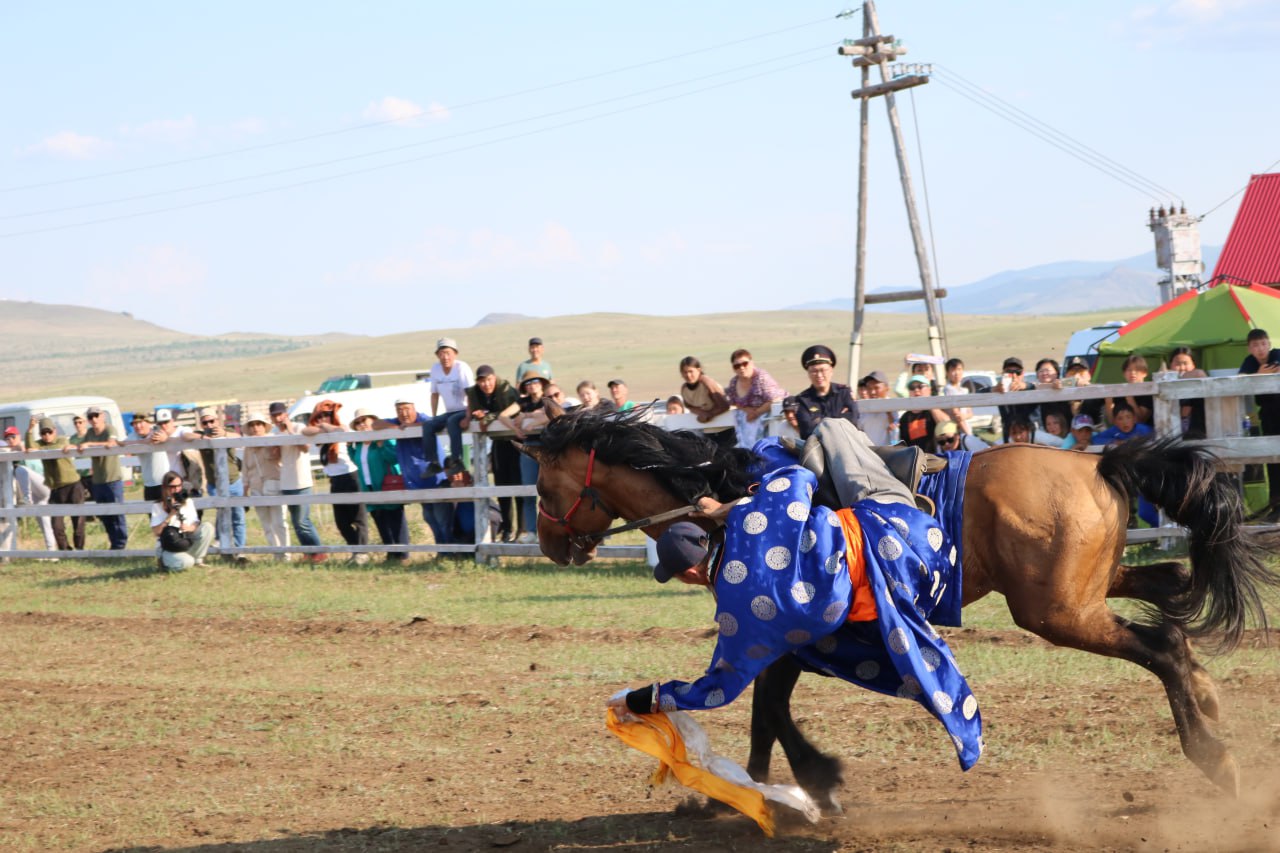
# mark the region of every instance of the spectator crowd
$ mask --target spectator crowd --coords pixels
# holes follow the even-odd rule
[[[218,408],[201,409],[195,428],[180,426],[169,408],[133,414],[130,434],[121,435],[98,406],[73,419],[74,434],[62,435],[50,418],[32,418],[25,434],[13,425],[4,430],[4,450],[57,450],[60,456],[14,465],[14,492],[20,504],[77,505],[92,500],[111,549],[125,549],[130,534],[124,516],[109,509],[124,500],[124,475],[120,455],[92,455],[86,477],[74,461],[89,448],[128,446],[136,458],[161,569],[178,571],[201,564],[217,533],[190,501],[202,495],[220,496],[216,471],[225,467],[225,497],[309,495],[315,487],[311,446],[331,493],[370,494],[369,501],[333,504],[333,522],[344,545],[369,545],[371,529],[385,546],[409,545],[408,504],[378,502],[376,492],[471,487],[472,476],[464,462],[464,432],[494,432],[489,467],[495,486],[533,485],[539,476],[536,459],[519,452],[515,443],[536,434],[552,419],[574,409],[624,412],[637,408],[624,379],[614,377],[601,388],[587,378],[576,383],[572,400],[556,379],[541,337],[528,340],[529,358],[514,366],[514,385],[486,363],[474,368],[460,357],[458,341],[444,336],[437,341],[431,372],[431,412],[419,412],[413,400],[397,399],[392,413],[359,409],[347,415],[339,401],[322,399],[303,423],[290,419],[286,402],[272,402],[264,412],[247,412],[238,426],[245,436],[291,435],[309,437],[311,443],[216,449],[190,447],[192,441],[232,434]],[[1019,356],[1005,358],[997,375],[967,372],[963,359],[909,354],[895,382],[882,369],[871,370],[851,388],[834,380],[838,358],[831,348],[815,343],[799,356],[810,385],[791,396],[743,347],[729,354],[729,379],[721,386],[693,354],[679,360],[679,393],[647,405],[667,415],[691,415],[719,443],[749,448],[764,435],[769,421],[806,439],[824,418],[842,418],[857,424],[877,445],[913,445],[932,453],[979,450],[993,444],[1031,443],[1079,451],[1153,434],[1151,395],[1022,403],[1023,392],[1090,385],[1091,366],[1078,358],[1063,366],[1050,357],[1040,358],[1028,372]],[[253,508],[267,545],[283,549],[309,545],[305,559],[320,563],[328,558],[307,502]],[[469,500],[422,503],[422,517],[436,544],[474,543],[476,514]],[[536,542],[537,499],[503,497],[494,502],[491,517],[494,539],[506,542]],[[39,518],[47,549],[84,550],[87,516]],[[1253,330],[1240,374],[1280,373],[1280,349],[1272,349],[1266,331]],[[1002,395],[998,421],[981,422],[963,398],[985,390]],[[1204,401],[1191,400],[1181,406],[1181,432],[1189,438],[1205,436]],[[1205,376],[1187,347],[1172,352],[1161,369],[1186,378]],[[1262,434],[1280,434],[1280,395],[1258,396]],[[228,508],[231,543],[238,550],[246,544],[246,508]],[[1146,382],[1151,369],[1142,355],[1132,355],[1122,365],[1125,383]],[[1280,464],[1268,465],[1271,495],[1268,520],[1280,520]],[[895,398],[910,406],[896,411],[860,412],[859,401]],[[417,425],[423,428],[423,439],[377,438],[378,432]],[[0,550],[12,550],[15,525],[0,520]],[[349,442],[327,438],[331,433],[370,432],[367,441]],[[402,562],[408,553],[392,548],[385,559]],[[359,552],[350,559],[363,564],[369,555]]]

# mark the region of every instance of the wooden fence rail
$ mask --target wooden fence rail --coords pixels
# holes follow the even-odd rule
[[[1280,436],[1243,437],[1241,426],[1247,395],[1280,393],[1280,375],[1220,377],[998,393],[971,394],[960,397],[897,398],[857,401],[862,412],[904,411],[938,407],[942,400],[969,407],[1056,402],[1143,395],[1153,396],[1156,431],[1163,434],[1180,431],[1180,400],[1204,399],[1208,438],[1200,443],[1213,449],[1228,467],[1240,468],[1245,463],[1280,461]],[[215,453],[214,485],[219,495],[195,498],[197,509],[241,507],[378,503],[397,504],[473,501],[476,508],[476,542],[460,544],[356,545],[219,547],[220,554],[341,553],[401,552],[468,553],[482,561],[497,556],[541,556],[537,544],[494,543],[489,534],[488,501],[496,497],[536,497],[535,486],[481,486],[381,492],[227,497],[229,481],[225,454]],[[0,453],[0,525],[20,518],[150,514],[152,503],[15,506],[12,466],[19,461],[58,458],[68,455],[59,449]],[[173,439],[185,450],[307,445],[336,442],[357,443],[390,439],[422,439],[422,428],[412,426],[388,430],[335,432],[317,436],[272,435],[256,437],[238,436],[193,440]],[[60,551],[27,549],[3,551],[3,556],[35,558],[52,557],[87,558],[151,557],[155,549]],[[499,429],[484,433],[471,430],[473,481],[487,482],[490,438],[512,437]],[[130,443],[113,448],[90,448],[73,454],[76,458],[165,452],[168,442],[154,445]],[[1129,543],[1184,536],[1180,527],[1128,531]],[[602,546],[600,557],[643,558],[645,546]],[[232,542],[230,512],[218,512],[218,542]],[[688,428],[692,420],[654,415],[654,421],[670,428]],[[704,426],[709,430],[732,428],[731,412]]]

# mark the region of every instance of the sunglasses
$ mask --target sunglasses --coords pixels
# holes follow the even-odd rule
[[[949,436],[938,439],[938,444],[945,444],[956,443],[960,440],[958,436]]]
[[[210,418],[200,420],[202,425],[212,425],[216,424],[216,419]]]
[[[750,362],[749,360],[747,361],[736,362],[731,365],[735,369],[741,369],[749,366]]]
[[[51,429],[41,429],[39,433],[43,435],[48,434],[53,434],[55,430]]]

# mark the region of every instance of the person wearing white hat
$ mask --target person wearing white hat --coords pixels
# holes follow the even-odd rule
[[[244,494],[254,496],[276,496],[281,495],[282,455],[280,446],[243,448],[244,468],[242,475]],[[263,530],[267,545],[275,547],[288,547],[290,543],[290,533],[285,521],[285,507],[281,505],[253,507]],[[253,438],[269,435],[271,428],[270,421],[264,413],[252,412],[243,422],[246,436]],[[281,555],[286,562],[292,560],[292,554]]]
[[[450,445],[450,456],[445,467],[447,473],[452,474],[462,471],[463,431],[470,427],[466,399],[466,389],[475,384],[474,372],[466,362],[459,359],[457,342],[453,338],[443,337],[437,341],[435,354],[438,361],[431,368],[429,377],[432,387],[430,420],[424,428],[434,434],[447,429]],[[427,446],[429,471],[436,474],[440,469],[440,460],[431,458],[436,449],[433,442],[424,442]],[[443,414],[436,414],[442,402],[445,410]]]

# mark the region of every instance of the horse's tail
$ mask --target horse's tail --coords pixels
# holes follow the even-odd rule
[[[1252,532],[1243,526],[1244,505],[1235,479],[1217,469],[1217,455],[1203,447],[1184,444],[1178,437],[1154,439],[1133,439],[1107,449],[1099,460],[1098,473],[1109,483],[1127,495],[1139,494],[1165,511],[1174,521],[1188,529],[1188,547],[1192,570],[1190,584],[1183,591],[1158,605],[1164,617],[1181,625],[1192,637],[1218,637],[1218,651],[1229,651],[1237,645],[1250,618],[1265,630],[1266,618],[1261,589],[1280,586],[1280,579],[1261,559],[1266,552]]]

